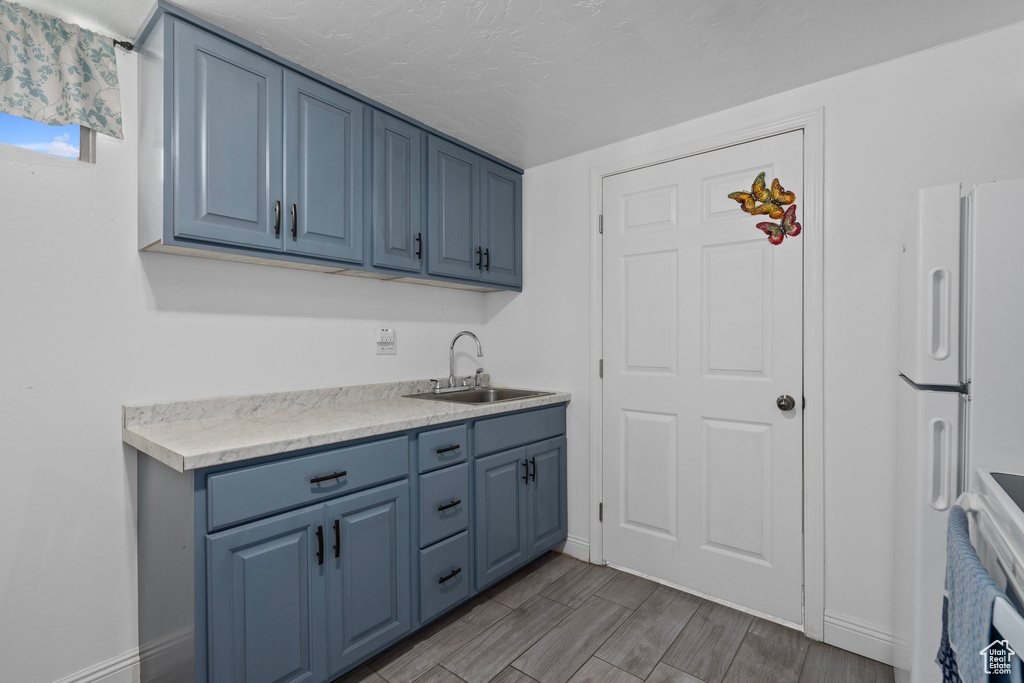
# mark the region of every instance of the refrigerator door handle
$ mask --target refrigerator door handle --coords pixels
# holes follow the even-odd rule
[[[948,510],[953,500],[953,487],[955,486],[953,448],[953,435],[954,431],[951,424],[947,420],[940,418],[930,420],[928,427],[928,444],[930,452],[929,502],[932,508],[938,511]]]
[[[951,313],[951,283],[952,275],[947,268],[933,268],[930,273],[928,291],[930,300],[928,308],[930,318],[929,322],[930,342],[929,354],[934,360],[941,361],[950,357]]]

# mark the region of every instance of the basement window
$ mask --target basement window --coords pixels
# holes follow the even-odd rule
[[[0,113],[0,143],[14,146],[68,159],[95,163],[95,133],[92,129],[75,124],[60,126],[51,126],[44,123],[5,113]]]

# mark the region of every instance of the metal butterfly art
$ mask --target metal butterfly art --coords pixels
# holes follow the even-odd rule
[[[800,234],[802,229],[800,223],[795,220],[796,216],[796,205],[794,204],[787,209],[783,216],[781,224],[777,224],[772,222],[766,222],[758,223],[756,227],[768,235],[769,242],[774,245],[780,245],[786,236],[795,237]]]
[[[765,222],[756,226],[769,235],[769,241],[774,245],[781,244],[786,234],[792,237],[799,234],[801,229],[800,224],[795,221],[796,199],[795,193],[784,189],[777,178],[773,180],[770,189],[766,186],[764,171],[755,178],[749,193],[741,191],[730,193],[728,197],[738,202],[744,212],[754,215],[766,215],[775,220],[783,219],[781,225]],[[791,205],[788,210],[783,207]]]
[[[749,213],[755,212],[757,202],[768,202],[771,198],[771,193],[766,189],[765,180],[765,173],[761,172],[755,179],[750,192],[745,192],[741,191],[730,193],[728,197],[740,203],[743,211]]]

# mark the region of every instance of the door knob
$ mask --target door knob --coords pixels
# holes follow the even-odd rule
[[[795,406],[795,401],[792,396],[787,395],[783,395],[777,398],[776,404],[778,408],[783,411],[788,411],[792,410]]]

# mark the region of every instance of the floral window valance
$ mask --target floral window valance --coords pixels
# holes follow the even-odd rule
[[[16,3],[0,0],[0,111],[53,125],[78,124],[117,138],[123,138],[116,57],[111,39],[55,17],[30,10]]]

